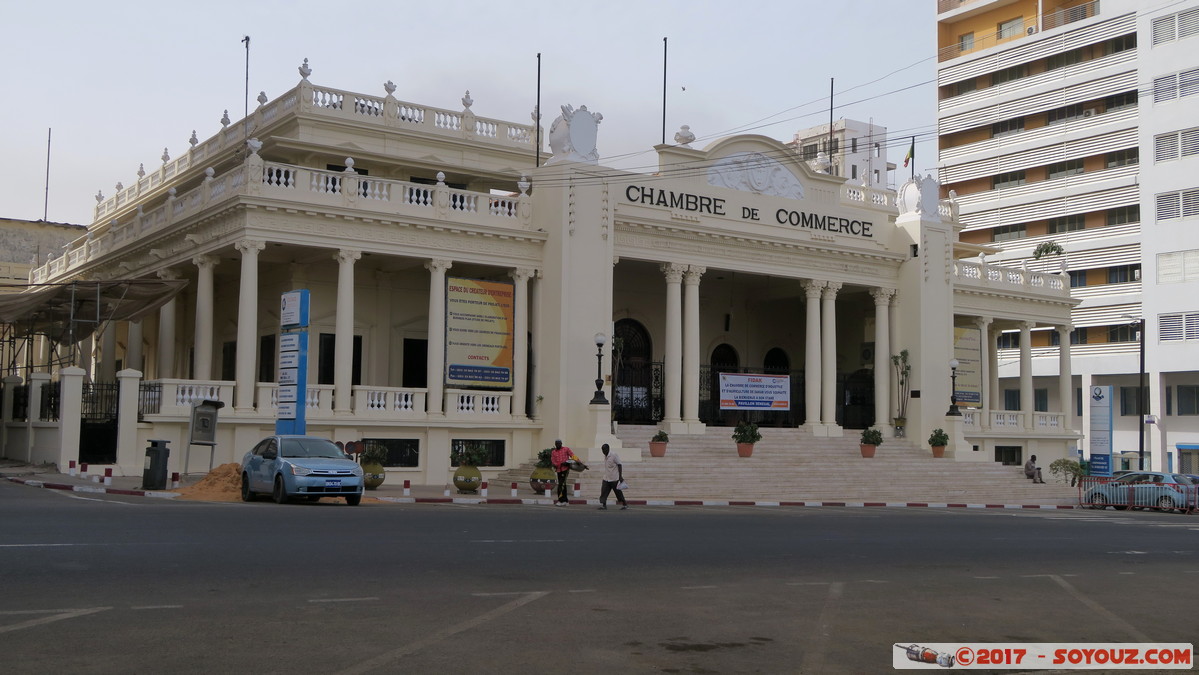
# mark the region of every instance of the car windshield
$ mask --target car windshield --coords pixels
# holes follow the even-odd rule
[[[345,459],[345,454],[330,441],[324,439],[306,438],[282,439],[280,456],[295,458],[334,458]]]
[[[1173,477],[1176,483],[1183,485],[1193,485],[1194,483],[1190,477],[1186,475],[1180,474],[1174,474]]]

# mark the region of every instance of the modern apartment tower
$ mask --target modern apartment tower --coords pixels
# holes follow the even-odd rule
[[[1072,315],[1073,405],[1085,455],[1102,430],[1092,428],[1091,401],[1097,387],[1112,387],[1112,467],[1199,472],[1199,0],[1104,0],[1053,2],[1049,0],[937,0],[939,176],[946,196],[955,192],[964,228],[960,240],[977,245],[989,264],[1039,271],[1067,269],[1077,304]],[[1031,343],[1036,410],[1057,409],[1058,331],[1033,331]],[[1011,408],[1018,407],[1019,332],[999,334],[1001,395]]]

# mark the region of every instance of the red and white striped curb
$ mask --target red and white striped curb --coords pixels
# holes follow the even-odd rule
[[[100,493],[161,498],[170,498],[179,497],[178,493],[162,491],[121,489],[108,487],[94,487],[86,485],[77,485],[46,482],[40,480],[15,477],[6,477],[9,481],[34,487],[84,493]]]

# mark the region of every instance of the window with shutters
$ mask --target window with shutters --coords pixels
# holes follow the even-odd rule
[[[1199,249],[1165,252],[1157,255],[1157,284],[1199,282]]]
[[[1108,209],[1106,213],[1106,223],[1108,226],[1140,222],[1140,205],[1133,205]]]
[[[1177,415],[1199,415],[1199,385],[1180,385],[1176,386],[1177,392]]]
[[[1156,46],[1198,35],[1199,35],[1199,9],[1191,9],[1185,11],[1159,18],[1154,20],[1151,25],[1152,43]]]
[[[1199,341],[1199,312],[1164,314],[1158,316],[1158,342]]]
[[[1155,162],[1169,161],[1189,156],[1199,155],[1199,127],[1175,132],[1154,136]]]
[[[1189,70],[1153,79],[1153,87],[1154,103],[1163,103],[1179,98],[1187,97],[1199,94],[1199,68]]]
[[[1023,31],[1023,16],[999,23],[996,29],[997,39],[1001,40],[1019,36]]]
[[[1158,221],[1199,216],[1199,188],[1194,188],[1189,190],[1159,194],[1155,196],[1156,206],[1156,220]]]

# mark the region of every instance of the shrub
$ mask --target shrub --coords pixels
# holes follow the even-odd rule
[[[738,423],[731,437],[736,443],[756,443],[762,439],[762,437],[758,430],[758,424],[743,421]]]
[[[360,463],[363,465],[374,464],[384,466],[388,458],[388,452],[386,447],[382,444],[370,443],[366,443],[364,448],[360,456]]]
[[[1065,483],[1068,477],[1070,486],[1073,487],[1077,484],[1079,478],[1086,474],[1085,473],[1080,463],[1074,460],[1064,458],[1053,461],[1050,465],[1050,473],[1057,477],[1059,481]]]
[[[659,429],[651,439],[651,442],[668,442],[669,438],[667,432]]]
[[[537,460],[535,466],[537,468],[552,468],[551,453],[554,448],[545,448],[547,449],[540,450],[537,455]]]
[[[867,428],[862,431],[861,436],[860,443],[864,445],[881,445],[883,442],[882,432],[876,428]]]
[[[928,439],[928,444],[933,447],[940,446],[946,446],[949,442],[949,435],[941,428],[935,428]]]

